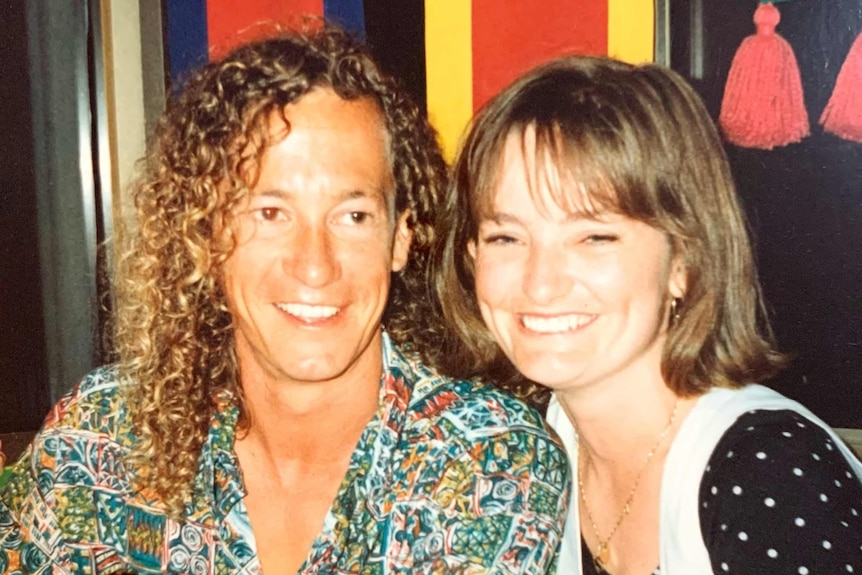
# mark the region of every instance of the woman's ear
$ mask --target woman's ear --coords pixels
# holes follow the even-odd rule
[[[684,299],[687,289],[687,271],[684,262],[684,258],[680,256],[675,256],[672,261],[669,277],[668,291],[673,298],[677,298]]]
[[[475,260],[476,258],[476,240],[472,239],[468,241],[467,246],[467,250],[472,259]]]

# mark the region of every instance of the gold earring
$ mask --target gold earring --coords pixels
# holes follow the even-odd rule
[[[681,315],[680,310],[683,301],[681,297],[673,297],[670,303],[670,307],[669,322],[668,326],[671,327],[679,322]]]

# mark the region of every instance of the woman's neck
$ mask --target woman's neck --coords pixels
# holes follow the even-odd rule
[[[646,455],[655,444],[660,434],[673,435],[690,408],[693,400],[681,399],[659,378],[643,378],[636,381],[622,382],[556,394],[562,408],[578,433],[579,447],[596,466],[610,465],[637,466],[643,459],[635,454]]]

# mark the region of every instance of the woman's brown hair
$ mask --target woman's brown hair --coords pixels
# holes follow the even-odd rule
[[[555,60],[529,72],[487,103],[473,119],[457,156],[447,199],[436,228],[441,231],[432,262],[432,292],[449,329],[437,360],[447,374],[463,377],[482,377],[538,404],[547,399],[548,391],[520,375],[503,354],[482,321],[476,301],[474,265],[466,246],[477,237],[477,223],[490,205],[506,140],[512,133],[523,138],[528,129],[535,134],[535,149],[524,152],[540,159],[534,176],[563,183],[551,192],[562,208],[586,210],[590,216],[606,210],[642,221],[667,234],[675,258],[685,267],[686,293],[677,310],[680,318],[669,326],[661,369],[668,386],[682,396],[698,395],[713,386],[734,387],[771,377],[783,363],[783,357],[775,350],[758,280],[746,225],[720,138],[698,95],[677,73],[657,65],[634,66],[606,58],[572,56]]]

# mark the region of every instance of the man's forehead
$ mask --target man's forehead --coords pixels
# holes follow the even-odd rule
[[[392,150],[392,140],[387,121],[381,106],[375,98],[369,95],[365,95],[350,99],[342,98],[331,87],[317,87],[282,107],[271,110],[267,118],[267,146],[275,145],[292,132],[299,130],[307,134],[317,131],[332,131],[334,121],[337,129],[343,133],[345,137],[361,132],[365,135],[373,134],[380,137],[385,161],[389,168],[390,175],[394,178],[394,156]]]
[[[350,117],[352,125],[376,132],[388,140],[389,135],[385,117],[379,103],[372,96],[361,96],[351,99],[342,98],[330,87],[317,87],[270,114],[269,125],[271,132],[279,133],[294,126],[312,130],[329,129],[333,118],[343,119]]]
[[[330,88],[316,88],[289,104],[271,111],[267,118],[267,134],[244,179],[254,191],[267,193],[280,189],[290,191],[320,186],[340,195],[381,196],[387,204],[393,203],[396,186],[390,155],[389,137],[384,117],[376,100],[369,96],[352,99],[342,98]]]

